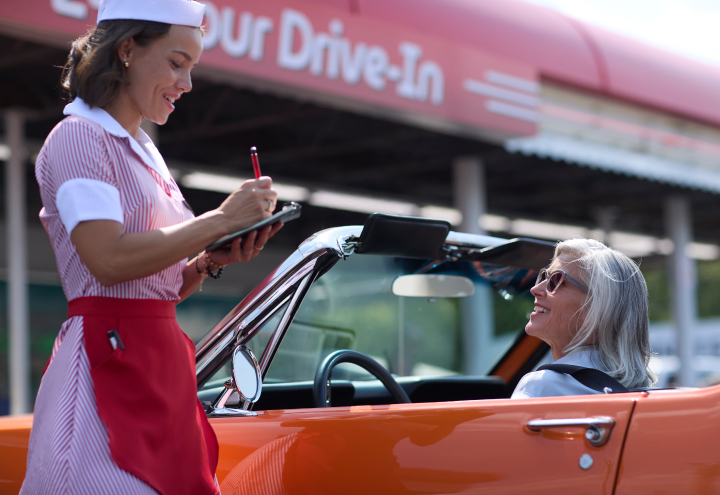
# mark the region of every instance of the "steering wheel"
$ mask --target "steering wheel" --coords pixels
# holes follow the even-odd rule
[[[352,363],[359,366],[370,373],[383,383],[394,399],[395,403],[412,403],[407,394],[386,369],[376,361],[368,356],[359,352],[350,350],[339,350],[332,353],[326,357],[319,367],[315,377],[313,389],[314,407],[330,407],[330,401],[329,389],[330,375],[333,368],[338,364],[346,362]]]

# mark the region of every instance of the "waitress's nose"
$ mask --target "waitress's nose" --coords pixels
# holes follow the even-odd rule
[[[192,89],[192,85],[191,76],[189,71],[184,71],[177,81],[177,85],[179,89],[181,89],[183,93],[189,93]]]

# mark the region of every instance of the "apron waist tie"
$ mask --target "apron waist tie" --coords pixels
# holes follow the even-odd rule
[[[77,316],[111,316],[127,318],[176,318],[176,301],[172,301],[149,299],[129,299],[93,296],[79,297],[68,302],[68,319]]]

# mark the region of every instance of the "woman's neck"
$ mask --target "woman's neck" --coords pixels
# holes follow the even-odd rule
[[[122,92],[108,105],[102,108],[109,114],[135,139],[143,117],[131,102],[126,93]]]

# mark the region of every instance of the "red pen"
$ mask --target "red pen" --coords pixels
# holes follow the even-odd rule
[[[261,172],[259,164],[257,150],[254,146],[250,148],[250,149],[254,172],[255,178],[258,179],[261,177]]]

